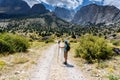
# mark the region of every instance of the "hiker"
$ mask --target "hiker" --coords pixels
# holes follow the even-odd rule
[[[70,45],[66,39],[64,42],[65,46],[64,44],[64,57],[65,61],[64,64],[67,65],[68,52],[70,49]]]
[[[60,43],[60,50],[61,60],[63,61],[62,57],[63,58],[64,55],[64,64],[67,65],[67,63],[68,51],[70,50],[70,46],[67,40],[66,40]]]

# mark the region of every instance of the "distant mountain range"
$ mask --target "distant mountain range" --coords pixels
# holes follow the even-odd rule
[[[34,6],[30,7],[25,1],[21,0],[11,0],[13,1],[7,0],[1,0],[0,3],[0,18],[7,18],[21,16],[27,16],[34,15],[39,14],[37,15],[43,14],[49,12],[49,10],[47,10],[43,4],[35,4]]]
[[[93,3],[89,0],[86,0],[83,4],[79,6],[78,10],[75,14],[75,10],[70,10],[65,8],[59,7],[54,6],[54,7],[45,3],[41,2],[43,3],[35,4],[31,7],[24,1],[22,0],[11,0],[13,1],[7,0],[0,0],[0,18],[10,18],[14,17],[29,16],[27,17],[32,16],[37,16],[42,14],[51,13],[55,15],[57,17],[67,21],[73,23],[81,25],[98,24],[108,24],[106,25],[113,24],[119,22],[120,22],[120,10],[117,8],[113,6],[105,6],[101,5],[104,3],[100,2],[94,2],[97,4],[90,4]],[[47,9],[52,8],[52,12],[49,10]],[[88,4],[90,5],[87,5]],[[100,5],[97,5],[98,4]]]
[[[113,24],[119,22],[120,22],[120,10],[117,8],[113,6],[102,6],[94,4],[91,4],[83,7],[78,11],[77,12],[75,15],[73,20],[71,21],[74,23],[82,25],[95,24],[108,24],[106,25]]]

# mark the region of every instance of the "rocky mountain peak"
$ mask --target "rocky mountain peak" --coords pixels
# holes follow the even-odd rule
[[[72,21],[74,23],[78,24],[85,25],[89,23],[92,24],[96,24],[103,23],[109,25],[107,24],[112,24],[120,21],[120,10],[117,8],[113,6],[102,6],[94,4],[92,4],[82,7],[79,11],[78,10],[74,17]]]
[[[75,13],[74,10],[69,10],[64,8],[58,7],[56,7],[54,13],[55,11],[56,16],[62,19],[67,21],[71,21]]]

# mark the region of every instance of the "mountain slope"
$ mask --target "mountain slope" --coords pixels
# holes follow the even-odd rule
[[[1,0],[0,3],[0,13],[5,14],[24,14],[30,10],[30,8],[28,4],[24,1],[20,0],[11,0],[13,1],[9,0]]]
[[[75,13],[74,10],[69,10],[64,8],[58,7],[56,7],[54,13],[55,11],[56,16],[62,19],[67,21],[71,21]]]
[[[120,10],[113,6],[102,6],[94,4],[90,4],[90,5],[85,6],[80,9],[75,15],[73,20],[72,21],[72,22],[77,24],[86,25],[90,23],[91,24],[97,24],[101,23],[106,24],[111,24],[116,23],[120,21]]]

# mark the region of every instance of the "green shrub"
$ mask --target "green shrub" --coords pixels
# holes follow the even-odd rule
[[[76,51],[76,57],[81,57],[87,60],[87,62],[92,63],[97,61],[98,63],[100,60],[104,60],[110,58],[113,54],[112,48],[107,45],[107,41],[103,38],[100,38],[96,36],[90,35],[85,35],[81,37],[80,40],[79,44],[75,51]]]
[[[120,46],[120,40],[112,40],[111,43],[112,41],[113,45],[118,46]]]
[[[46,40],[45,39],[45,43],[54,42],[54,40],[50,38]]]
[[[50,41],[46,40],[45,43],[48,43]]]
[[[1,50],[0,53],[7,52],[17,52],[26,51],[26,50],[29,46],[29,41],[23,37],[11,34],[5,33],[6,34],[1,34],[0,37],[0,47],[2,47],[0,50]]]
[[[109,80],[119,80],[120,78],[120,76],[110,75],[108,76]]]
[[[1,39],[0,40],[0,53],[7,52],[11,52],[12,51],[10,45],[6,42]]]

